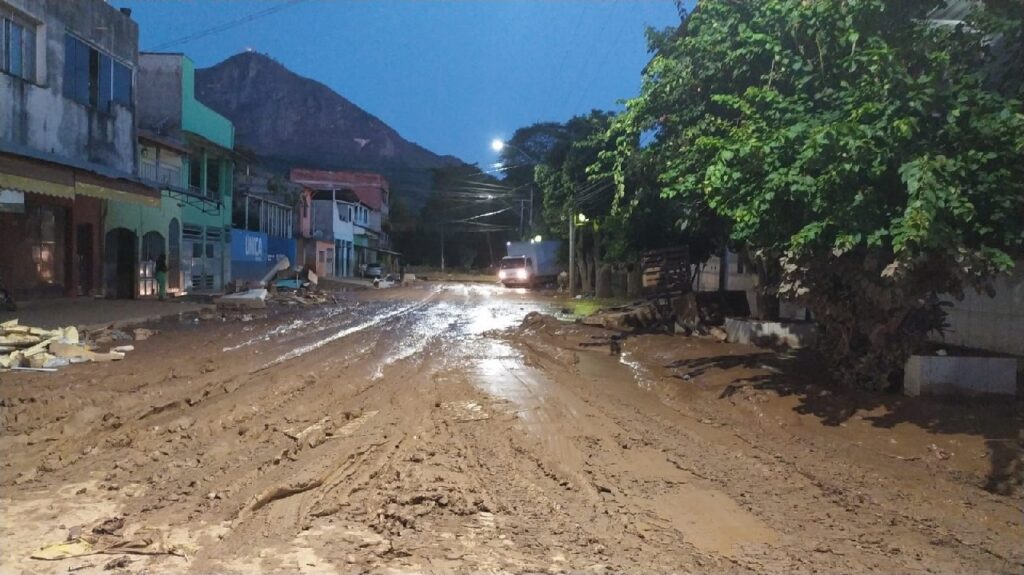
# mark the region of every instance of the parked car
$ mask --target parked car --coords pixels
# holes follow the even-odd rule
[[[377,263],[371,263],[366,266],[364,273],[364,277],[373,278],[380,278],[384,275],[383,270],[381,264]]]

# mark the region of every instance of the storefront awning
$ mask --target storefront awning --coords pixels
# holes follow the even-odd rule
[[[149,187],[126,180],[115,180],[87,173],[78,172],[75,178],[75,190],[77,194],[107,200],[131,203],[153,207],[160,207],[160,192],[154,188]]]
[[[129,179],[112,177],[84,170],[77,167],[11,153],[0,152],[0,188],[71,199],[79,195],[114,201],[125,202],[156,207],[160,206],[160,190]]]
[[[21,192],[27,192],[64,198],[73,199],[75,195],[75,190],[74,186],[65,185],[45,180],[25,177],[6,173],[0,173],[0,188],[9,189]]]
[[[64,198],[73,199],[75,194],[73,171],[66,169],[53,168],[50,164],[34,161],[17,155],[0,153],[0,188]]]

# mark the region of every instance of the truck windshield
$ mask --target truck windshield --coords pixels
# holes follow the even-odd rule
[[[521,268],[525,267],[526,263],[526,258],[503,258],[500,263],[500,269],[508,269]]]

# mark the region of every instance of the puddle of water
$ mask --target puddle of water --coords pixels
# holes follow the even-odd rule
[[[646,502],[657,515],[668,520],[683,533],[684,538],[700,550],[728,556],[735,556],[752,547],[768,544],[777,541],[777,534],[758,518],[740,507],[727,495],[718,491],[700,488],[691,484],[676,485],[671,492],[660,495]]]
[[[426,298],[416,303],[395,309],[354,326],[344,328],[333,334],[309,344],[296,348],[284,354],[255,370],[259,371],[301,356],[316,350],[330,343],[380,324],[400,315],[423,307],[438,293],[434,290]]]
[[[476,362],[475,371],[475,385],[489,395],[509,401],[519,410],[531,409],[540,403],[535,389],[536,383],[531,381],[532,377],[526,373],[520,353],[510,345],[501,341],[488,339],[484,343],[484,352]]]

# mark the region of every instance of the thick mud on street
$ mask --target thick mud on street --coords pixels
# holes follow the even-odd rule
[[[485,286],[428,284],[417,287],[349,294],[337,304],[246,322],[169,322],[121,363],[74,366],[54,374],[0,374],[3,463],[0,535],[3,573],[498,572],[1020,572],[1024,567],[1020,402],[960,404],[882,396],[839,395],[822,387],[818,369],[795,358],[751,347],[661,334],[626,338],[621,356],[610,354],[601,331],[547,317],[558,309],[549,296]]]

